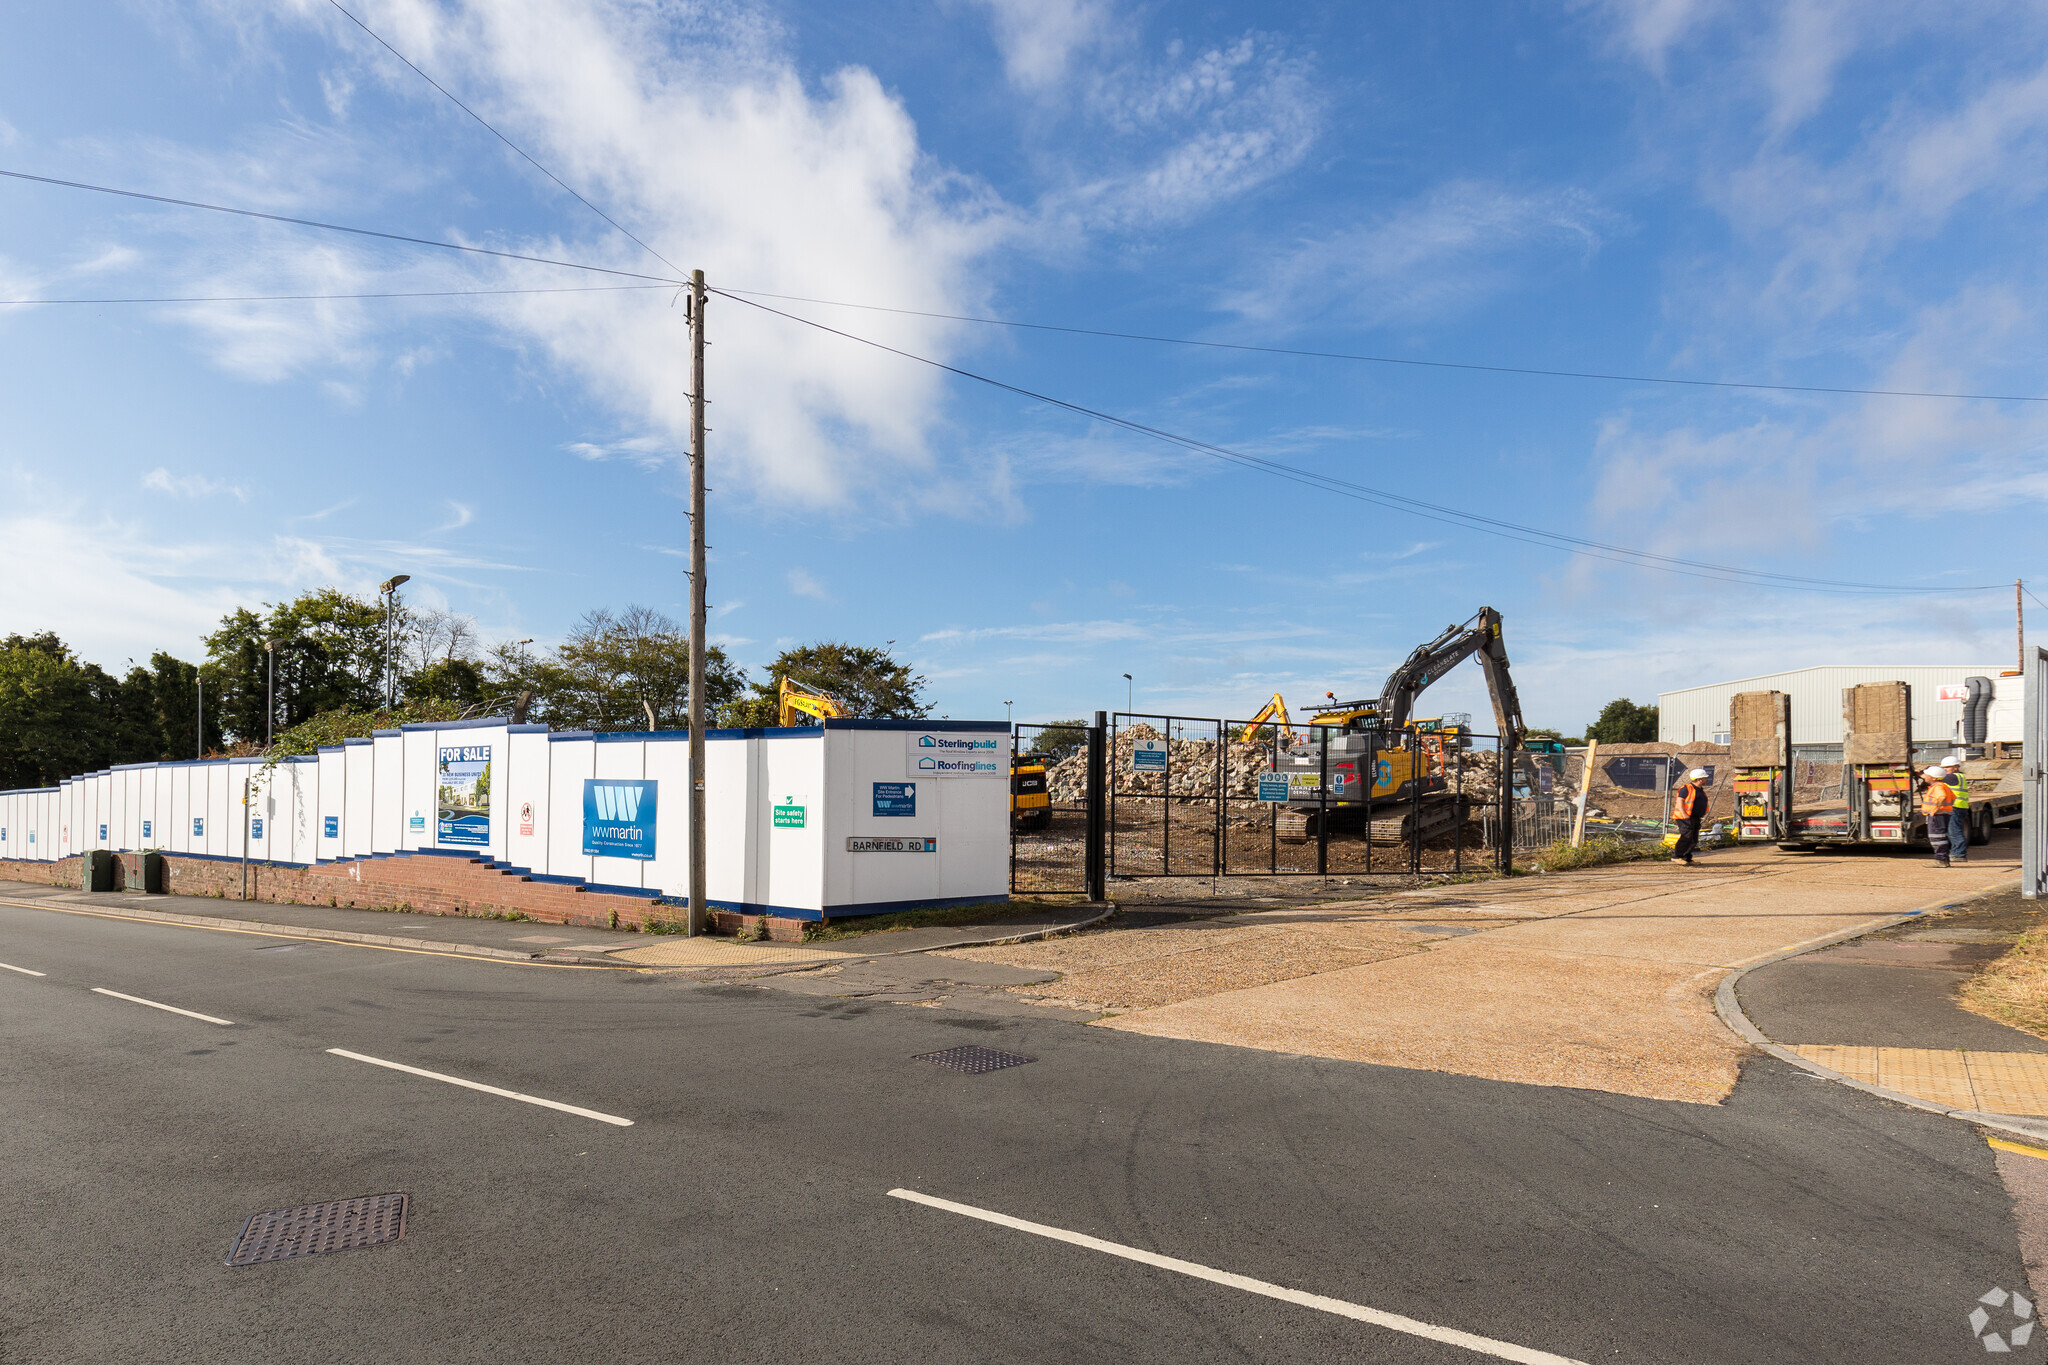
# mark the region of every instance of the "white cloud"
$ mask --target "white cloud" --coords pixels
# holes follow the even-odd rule
[[[1010,81],[1021,89],[1041,91],[1055,84],[1064,76],[1076,51],[1097,40],[1111,14],[1106,0],[970,0],[988,12],[991,27]]]
[[[355,83],[347,74],[336,72],[321,72],[320,81],[324,102],[330,114],[337,120],[346,118],[355,89]]]
[[[1312,62],[1259,35],[1247,35],[1230,44],[1186,53],[1176,41],[1160,61],[1129,61],[1094,73],[1085,99],[1077,108],[1098,130],[1077,144],[1070,163],[1091,169],[1075,171],[1072,187],[1049,195],[1042,212],[1048,222],[1121,230],[1142,230],[1182,222],[1225,201],[1247,193],[1299,166],[1320,131],[1324,109],[1314,86]]]
[[[1714,0],[1579,0],[1579,7],[1592,9],[1604,15],[1612,25],[1615,40],[1621,47],[1660,76],[1672,49],[1719,7]]]
[[[865,69],[839,69],[807,88],[771,33],[723,9],[698,13],[625,0],[595,5],[539,0],[446,7],[392,0],[371,7],[370,22],[439,78],[459,82],[484,112],[549,166],[679,263],[714,265],[712,284],[829,297],[857,291],[933,312],[967,312],[983,301],[974,266],[1011,231],[1009,211],[982,187],[931,163],[904,108]],[[710,308],[716,400],[724,409],[715,445],[725,479],[797,502],[834,506],[878,475],[930,466],[925,436],[943,387],[935,372],[719,298]],[[675,450],[687,440],[687,402],[675,375],[684,344],[682,309],[656,294],[529,296],[482,305],[509,334],[542,350],[634,426],[667,433]],[[953,348],[954,324],[891,315],[863,321],[862,333],[941,358]],[[606,231],[543,244],[539,252],[658,272],[668,269]],[[412,99],[440,99],[386,62],[378,68]]]
[[[1335,313],[1361,326],[1435,319],[1458,313],[1516,283],[1533,263],[1538,269],[1557,259],[1584,261],[1623,226],[1620,219],[1583,191],[1568,189],[1526,194],[1471,180],[1445,185],[1366,224],[1307,241],[1277,256],[1257,284],[1228,293],[1223,305],[1245,317],[1267,321],[1321,319]]]
[[[669,437],[639,436],[608,442],[571,442],[564,448],[584,461],[597,462],[618,459],[628,460],[649,471],[659,470],[677,462],[681,456]]]
[[[835,600],[828,591],[823,583],[810,573],[801,567],[793,567],[786,573],[786,579],[790,592],[795,595],[811,598],[820,602],[829,603]]]
[[[144,488],[181,498],[192,499],[211,497],[226,494],[245,504],[248,500],[247,492],[241,487],[199,475],[173,475],[166,467],[158,467],[144,474],[141,481]]]

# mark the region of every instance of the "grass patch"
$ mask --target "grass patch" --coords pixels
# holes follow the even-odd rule
[[[2048,1040],[2048,927],[2038,927],[2022,934],[2012,949],[2004,956],[1983,969],[1960,988],[1960,1002],[1971,1011]]]
[[[962,924],[1038,914],[1051,909],[1069,908],[1044,902],[1013,900],[1007,903],[917,909],[878,915],[850,917],[813,926],[806,938],[812,940],[833,940],[901,930]]]
[[[1562,840],[1535,855],[1533,861],[1536,867],[1548,872],[1560,872],[1610,864],[1671,857],[1670,851],[1657,841],[1636,841],[1604,836],[1587,839],[1575,848],[1568,840]]]

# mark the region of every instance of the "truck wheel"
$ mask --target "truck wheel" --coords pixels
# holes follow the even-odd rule
[[[1990,814],[1988,810],[1972,811],[1969,832],[1969,844],[1980,846],[1987,844],[1990,838]]]

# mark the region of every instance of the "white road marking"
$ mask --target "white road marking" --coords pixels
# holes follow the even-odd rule
[[[218,1025],[231,1026],[233,1021],[223,1019],[114,991],[108,989],[95,987],[90,989],[96,993]]]
[[[44,973],[0,962],[0,969],[3,969],[34,977],[45,977]]]
[[[1586,1365],[1573,1359],[1429,1323],[1337,1299],[1296,1290],[1112,1242],[899,1188],[888,1191],[890,1196],[1256,1294],[1525,1365]]]
[[[633,1126],[632,1120],[419,1068],[337,1048],[326,1049],[331,1054],[426,1078],[619,1126]]]

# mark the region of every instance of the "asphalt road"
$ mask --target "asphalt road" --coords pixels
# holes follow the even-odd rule
[[[890,1196],[898,1188],[1575,1361],[1925,1362],[1983,1358],[1964,1319],[1987,1287],[2025,1285],[2010,1204],[1981,1136],[1761,1060],[1723,1107],[1670,1104],[1154,1039],[1053,1020],[1005,1018],[594,969],[503,964],[0,907],[0,964],[0,996],[0,1361],[1268,1361],[1474,1362],[1502,1357]],[[412,1194],[408,1236],[392,1245],[240,1268],[222,1262],[252,1212],[389,1191]],[[623,1127],[336,1056],[333,1047],[632,1120]],[[972,1043],[1038,1059],[986,1075],[955,1075],[914,1055]],[[225,1026],[93,992],[96,987],[233,1022]]]

